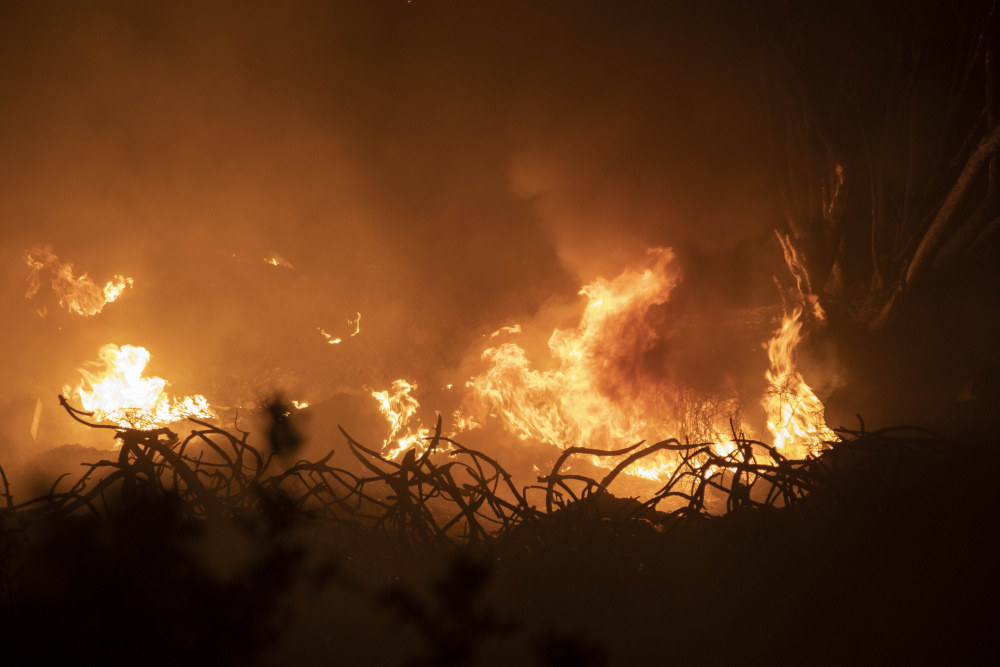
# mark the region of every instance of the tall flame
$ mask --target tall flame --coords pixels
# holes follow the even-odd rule
[[[767,428],[772,435],[775,448],[792,458],[801,458],[822,448],[824,442],[837,439],[835,433],[826,426],[824,415],[824,406],[797,370],[794,363],[794,351],[801,340],[801,307],[796,307],[791,314],[784,317],[781,327],[768,342],[767,349],[770,366],[766,372],[768,388],[764,401],[767,418]]]
[[[120,347],[109,343],[99,349],[99,361],[89,365],[98,366],[96,370],[79,369],[83,379],[75,389],[64,388],[64,392],[78,400],[86,411],[93,411],[96,419],[113,422],[123,427],[141,429],[157,428],[188,417],[211,418],[216,416],[204,396],[198,395],[172,399],[166,391],[167,381],[158,377],[141,377],[150,358],[150,354],[145,348],[128,345]]]
[[[482,358],[491,367],[468,383],[476,402],[518,437],[563,447],[584,446],[608,449],[661,435],[681,405],[675,392],[665,385],[650,356],[661,337],[652,310],[667,301],[680,276],[670,249],[656,248],[649,250],[644,265],[628,269],[611,281],[601,278],[583,287],[580,292],[588,300],[577,328],[554,331],[547,343],[554,368],[545,371],[532,368],[523,347],[509,341],[483,351]],[[635,466],[631,472],[656,478],[669,463],[664,459],[641,470]],[[520,333],[520,326],[502,328],[491,337]]]
[[[380,411],[387,419],[389,432],[383,447],[383,454],[386,458],[394,459],[409,449],[414,448],[421,452],[425,446],[425,438],[431,433],[428,429],[420,427],[411,428],[410,423],[419,408],[419,402],[410,394],[417,389],[417,385],[402,379],[398,379],[392,382],[390,389],[382,391],[372,391],[371,395],[378,401]]]
[[[85,272],[78,276],[74,276],[73,264],[61,262],[57,256],[52,253],[50,246],[34,248],[26,252],[26,260],[29,268],[28,287],[25,294],[26,298],[33,298],[41,288],[43,271],[48,271],[51,275],[50,285],[58,296],[60,305],[69,311],[85,316],[91,316],[101,312],[105,304],[115,301],[127,287],[133,286],[133,278],[117,275],[100,288]]]

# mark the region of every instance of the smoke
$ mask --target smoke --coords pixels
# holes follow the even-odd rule
[[[0,210],[5,322],[0,341],[6,395],[51,394],[105,343],[143,345],[153,353],[149,372],[171,379],[178,393],[205,393],[213,402],[235,402],[260,378],[313,395],[383,386],[398,377],[421,378],[422,387],[462,381],[454,371],[485,333],[575,299],[578,287],[599,275],[611,277],[653,245],[675,247],[686,278],[673,299],[707,308],[764,303],[774,263],[757,272],[752,261],[776,221],[763,103],[749,31],[735,11],[686,3],[578,3],[528,2],[443,3],[413,2],[156,3],[98,2],[55,6],[11,1],[0,7],[0,67],[5,72],[0,97]],[[48,303],[48,317],[37,316],[47,296],[25,300],[25,249],[41,244],[100,279],[120,274],[135,278],[128,296],[85,321]],[[349,319],[361,312],[364,328],[352,338]],[[320,329],[344,342],[329,346]]]

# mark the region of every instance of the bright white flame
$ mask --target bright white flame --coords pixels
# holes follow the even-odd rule
[[[216,416],[204,396],[198,395],[172,399],[166,391],[167,381],[157,377],[141,377],[151,355],[145,348],[128,345],[120,347],[108,343],[99,349],[99,361],[88,364],[96,370],[79,369],[83,379],[74,390],[64,386],[64,393],[80,401],[85,411],[93,411],[97,420],[110,421],[127,428],[148,429],[157,428],[188,417],[211,418]]]

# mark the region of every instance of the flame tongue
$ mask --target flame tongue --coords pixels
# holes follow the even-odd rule
[[[99,348],[100,362],[96,362],[104,367],[96,372],[80,369],[83,379],[75,390],[66,392],[76,396],[86,411],[93,411],[98,420],[110,421],[127,428],[148,429],[160,427],[189,416],[205,418],[216,417],[204,396],[197,395],[172,400],[166,391],[167,380],[157,377],[141,377],[151,355],[145,348],[125,345],[120,348],[112,343]]]
[[[580,293],[589,299],[577,328],[554,331],[547,344],[557,369],[546,371],[532,369],[524,350],[514,342],[487,349],[481,356],[491,367],[469,383],[474,396],[513,433],[524,439],[532,439],[562,447],[575,445],[614,449],[624,441],[644,438],[664,422],[661,408],[665,408],[661,384],[645,359],[659,340],[659,333],[649,320],[650,308],[665,303],[679,279],[679,272],[672,263],[673,253],[668,249],[651,249],[644,267],[627,270],[613,280],[600,279],[583,287]],[[518,333],[519,327],[507,328],[506,333]]]
[[[415,430],[409,425],[419,408],[419,401],[409,393],[417,389],[417,385],[402,379],[393,381],[390,389],[382,391],[372,391],[371,395],[378,402],[380,412],[386,417],[389,432],[383,446],[383,454],[386,458],[393,459],[412,448],[422,452],[425,447],[425,438],[430,434],[429,430],[418,426]]]
[[[51,248],[47,246],[33,249],[26,253],[26,259],[30,272],[28,278],[28,287],[25,296],[32,299],[41,287],[41,276],[43,269],[51,272],[51,286],[58,296],[60,305],[69,311],[85,316],[91,316],[101,312],[105,304],[115,301],[127,287],[134,285],[133,278],[117,275],[101,289],[85,272],[76,278],[72,264],[61,262],[58,257],[51,252]]]
[[[770,366],[766,373],[768,389],[764,399],[768,429],[772,435],[774,446],[791,458],[801,458],[821,448],[824,442],[836,439],[836,434],[826,426],[823,405],[795,367],[793,353],[801,338],[800,334],[802,309],[797,307],[791,314],[784,317],[781,328],[768,343],[767,348]]]

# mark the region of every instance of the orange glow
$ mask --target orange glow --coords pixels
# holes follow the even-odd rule
[[[134,286],[133,278],[117,275],[100,288],[85,272],[78,276],[74,276],[73,264],[61,262],[57,256],[52,253],[50,246],[34,248],[26,252],[26,261],[29,267],[28,288],[25,294],[26,298],[33,298],[40,289],[42,282],[42,274],[45,270],[51,274],[50,285],[59,298],[59,304],[71,312],[86,316],[91,316],[101,312],[105,304],[115,301],[127,287]]]
[[[125,345],[120,348],[112,343],[99,348],[99,361],[90,363],[96,370],[79,369],[83,379],[75,389],[64,387],[64,394],[81,403],[85,411],[92,411],[98,421],[109,421],[126,428],[149,429],[161,427],[188,417],[211,418],[216,416],[205,398],[201,395],[189,396],[178,399],[171,398],[166,391],[167,381],[157,377],[141,377],[151,355],[145,348]]]

